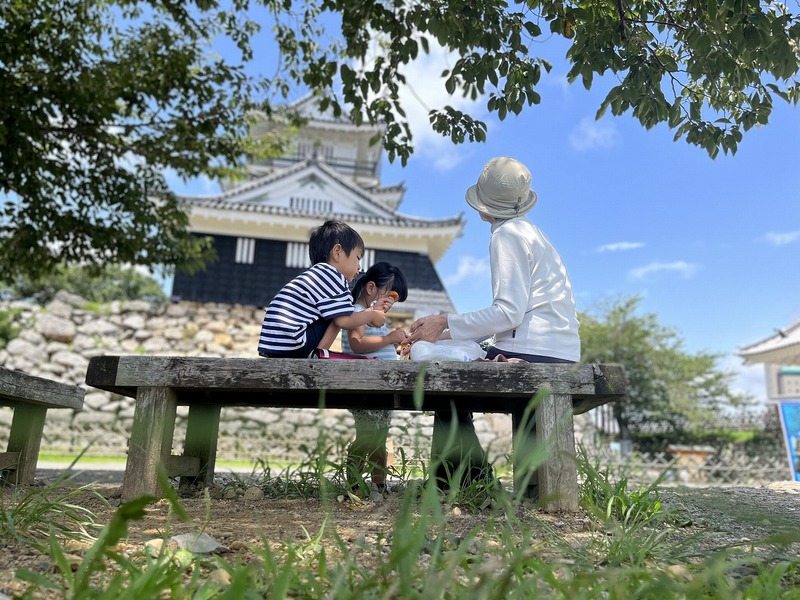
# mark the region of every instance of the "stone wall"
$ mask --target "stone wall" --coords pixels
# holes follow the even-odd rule
[[[82,298],[61,291],[50,304],[43,307],[18,302],[0,303],[0,311],[20,310],[15,322],[22,331],[0,351],[0,366],[64,382],[83,385],[88,361],[92,356],[135,354],[222,357],[255,357],[263,310],[252,306],[183,302],[156,305],[140,301],[117,302],[95,307]],[[328,410],[228,408],[222,410],[218,456],[220,460],[261,460],[270,462],[296,460],[306,455],[305,448],[322,443],[338,455],[351,437],[352,418],[346,410]],[[84,449],[89,455],[124,456],[133,413],[133,399],[88,387],[83,411],[48,410],[42,452],[77,454]],[[396,411],[390,437],[397,461],[401,459],[400,447],[411,461],[426,460],[433,418],[430,414]],[[476,415],[476,426],[482,440],[495,460],[502,461],[510,451],[511,425],[508,415]],[[0,443],[4,449],[7,441],[11,410],[0,407]],[[178,419],[175,453],[180,453],[184,423]],[[326,432],[325,440],[320,438],[320,431]]]

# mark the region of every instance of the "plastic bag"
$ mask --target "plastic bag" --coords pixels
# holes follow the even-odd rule
[[[412,345],[410,356],[411,360],[421,361],[440,360],[463,361],[471,361],[485,357],[486,353],[479,344],[473,341],[453,340],[440,340],[434,343],[423,341],[416,342]]]

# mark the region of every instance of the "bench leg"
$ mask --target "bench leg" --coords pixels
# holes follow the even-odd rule
[[[122,493],[123,500],[130,500],[144,495],[161,496],[157,478],[158,465],[168,465],[171,454],[177,407],[175,392],[168,388],[142,387],[138,389]]]
[[[18,453],[18,458],[15,469],[7,474],[5,479],[12,483],[28,485],[33,484],[36,467],[38,460],[47,408],[33,405],[17,405],[14,410],[8,445],[8,453]]]
[[[548,512],[567,511],[574,512],[579,509],[579,491],[577,479],[577,467],[573,423],[573,408],[571,395],[558,394],[545,397],[537,407],[536,429],[539,438],[547,441],[550,451],[547,458],[539,469],[539,491],[544,510]]]
[[[184,444],[184,456],[199,458],[199,472],[192,475],[181,476],[180,483],[180,489],[187,489],[199,485],[208,487],[213,484],[219,428],[221,407],[212,405],[196,405],[189,408],[186,436]]]

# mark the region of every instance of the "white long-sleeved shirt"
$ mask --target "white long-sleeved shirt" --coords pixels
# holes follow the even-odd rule
[[[498,350],[551,357],[574,361],[580,361],[579,323],[570,279],[559,254],[546,236],[525,217],[496,221],[492,224],[489,248],[493,297],[492,306],[468,313],[447,315],[451,339],[480,341],[494,335],[492,343]]]

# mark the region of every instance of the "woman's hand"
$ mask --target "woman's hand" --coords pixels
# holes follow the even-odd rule
[[[447,314],[439,314],[422,317],[411,324],[410,331],[410,335],[405,339],[405,343],[413,343],[417,341],[423,341],[434,342],[440,339],[444,330],[448,327]]]

